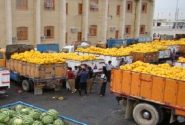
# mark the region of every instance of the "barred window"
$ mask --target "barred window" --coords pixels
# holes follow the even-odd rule
[[[44,0],[44,8],[47,10],[54,10],[55,8],[55,1],[53,0]]]
[[[44,36],[46,36],[46,40],[48,38],[54,38],[54,26],[45,26],[44,29]]]
[[[21,10],[27,10],[28,8],[28,0],[16,0],[16,9]]]
[[[17,27],[17,40],[28,40],[28,27]]]

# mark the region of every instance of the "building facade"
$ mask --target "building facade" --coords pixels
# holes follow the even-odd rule
[[[4,47],[8,44],[22,43],[27,44],[52,43],[57,43],[61,46],[72,44],[76,41],[90,41],[93,45],[99,41],[106,42],[106,39],[113,38],[132,38],[142,36],[150,36],[152,29],[152,22],[154,10],[154,0],[0,0],[0,46]]]

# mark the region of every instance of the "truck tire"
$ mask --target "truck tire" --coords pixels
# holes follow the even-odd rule
[[[27,92],[31,90],[31,85],[29,81],[27,80],[23,80],[22,83],[22,87],[23,91],[26,91]]]
[[[159,113],[157,109],[152,105],[145,103],[141,103],[137,104],[134,108],[133,113],[133,117],[136,123],[140,125],[157,125],[159,123],[160,119]]]

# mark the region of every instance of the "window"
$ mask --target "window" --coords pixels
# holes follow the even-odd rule
[[[28,40],[28,27],[17,27],[17,40]]]
[[[27,10],[28,8],[28,0],[16,0],[16,9],[23,10]]]
[[[127,12],[131,13],[132,12],[132,8],[133,4],[132,6],[132,1],[127,1]]]
[[[147,13],[147,3],[142,3],[142,13]]]
[[[83,12],[83,5],[80,3],[78,6],[78,13],[80,16]]]
[[[126,25],[125,29],[125,33],[126,35],[130,35],[131,33],[131,25]]]
[[[54,0],[44,0],[44,8],[47,10],[54,10],[55,8],[55,4]]]
[[[54,26],[46,26],[44,29],[44,36],[46,36],[46,38],[54,38]]]
[[[66,3],[66,16],[68,13],[68,3]]]
[[[78,32],[77,40],[80,42],[81,40],[82,42],[82,32]]]
[[[98,11],[98,0],[90,0],[90,11]]]
[[[115,34],[115,38],[118,39],[119,37],[119,30],[116,30]]]
[[[145,25],[141,25],[140,28],[140,34],[145,34]]]
[[[116,15],[120,16],[118,15],[120,15],[120,10],[121,6],[119,5],[117,6]]]
[[[97,34],[97,25],[91,25],[89,29],[89,36],[96,36]]]

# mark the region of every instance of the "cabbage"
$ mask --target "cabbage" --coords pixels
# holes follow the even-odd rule
[[[0,113],[0,123],[7,123],[9,120],[10,119],[8,114],[4,113]]]
[[[57,118],[59,114],[55,109],[49,109],[47,113],[47,114],[51,115],[54,119],[58,119]]]
[[[62,120],[58,119],[54,121],[54,125],[64,125],[64,122]]]
[[[12,125],[23,125],[23,120],[19,118],[15,118],[12,123]]]
[[[49,124],[53,123],[53,117],[49,115],[47,115],[42,118],[42,122],[45,124]]]
[[[35,122],[31,125],[43,125],[43,123],[39,121],[33,121]]]
[[[24,115],[26,116],[23,116],[23,121],[24,125],[32,125],[33,121],[34,122],[33,118],[28,115]]]
[[[23,108],[25,107],[22,105],[18,105],[16,106],[15,107],[16,112],[17,111],[21,111],[22,107]]]

